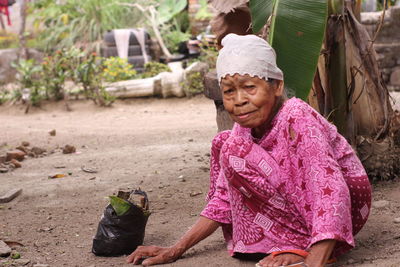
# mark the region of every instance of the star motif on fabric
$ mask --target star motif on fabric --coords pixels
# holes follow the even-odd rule
[[[279,184],[279,186],[277,187],[277,191],[280,192],[282,192],[285,186],[285,183],[283,183]]]
[[[275,138],[272,142],[272,145],[275,146],[278,144],[277,138],[276,140]]]
[[[304,207],[305,211],[307,212],[311,212],[311,205],[309,204],[305,204]]]
[[[303,160],[300,158],[298,161],[298,167],[299,169],[303,167]]]
[[[316,119],[317,117],[318,116],[316,112],[312,111],[314,112],[311,112],[312,116],[314,116]]]
[[[309,128],[310,133],[310,137],[318,139],[320,139],[321,135],[318,130],[314,127],[310,127],[312,128]]]
[[[324,168],[326,170],[326,174],[329,175],[335,174],[333,173],[336,171],[329,166]]]
[[[227,191],[224,189],[219,189],[219,191],[220,195],[224,196],[227,195]]]
[[[318,217],[323,217],[323,216],[326,212],[324,209],[320,208],[320,210],[318,212]]]
[[[300,143],[302,140],[302,134],[298,133],[297,136],[297,143]]]
[[[312,235],[312,237],[314,237],[318,235],[318,233],[317,232],[313,232]]]
[[[284,159],[282,159],[279,161],[279,165],[282,166],[283,166],[284,162]]]
[[[318,175],[320,174],[320,171],[319,171],[312,166],[310,171],[309,172],[310,177],[315,181],[318,179]]]
[[[338,203],[340,204],[333,204],[334,210],[334,214],[332,215],[337,216],[343,219],[343,215],[345,215],[349,212],[346,212],[346,208],[347,209],[343,203],[343,202]]]
[[[319,159],[323,157],[323,151],[321,151],[321,147],[318,145],[318,142],[311,142],[311,143],[308,148],[306,152],[309,158],[313,159],[315,158]]]
[[[288,120],[289,123],[292,124],[296,121],[293,117],[290,117]]]
[[[288,132],[286,129],[284,132],[284,138],[287,139],[288,139]]]
[[[322,189],[323,193],[323,195],[327,195],[331,196],[334,191],[335,190],[333,190],[327,185],[326,187]]]
[[[304,190],[308,189],[307,188],[306,185],[307,185],[305,181],[303,181],[301,185],[301,189]]]

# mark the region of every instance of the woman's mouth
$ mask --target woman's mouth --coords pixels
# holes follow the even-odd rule
[[[249,117],[254,111],[250,111],[252,112],[241,113],[235,116],[238,117],[240,119],[245,119]]]

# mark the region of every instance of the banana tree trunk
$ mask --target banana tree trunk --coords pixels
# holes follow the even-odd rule
[[[313,85],[313,94],[310,98],[318,98],[318,108],[320,112],[337,126],[339,131],[350,141],[352,145],[356,145],[356,137],[360,135],[371,137],[377,140],[385,138],[388,133],[392,110],[389,100],[389,93],[381,78],[377,63],[376,56],[367,33],[363,26],[358,22],[356,17],[353,13],[353,6],[349,4],[340,5],[340,1],[331,1],[337,3],[331,6],[325,38],[324,48],[319,60],[317,73]]]
[[[327,75],[325,75],[327,86],[325,91],[324,106],[323,114],[337,126],[339,132],[343,134],[347,138],[350,143],[355,144],[355,137],[353,117],[351,107],[351,103],[349,103],[349,96],[350,94],[347,83],[347,74],[346,69],[347,65],[346,58],[346,50],[345,27],[343,17],[341,14],[330,15],[328,20],[325,38],[325,47],[327,48],[327,52],[325,55],[325,60]]]
[[[313,89],[308,101],[331,121],[336,125],[338,129],[356,149],[359,156],[371,179],[392,179],[398,171],[395,166],[399,165],[396,161],[395,148],[389,132],[392,110],[387,89],[381,78],[374,49],[371,43],[371,39],[364,27],[358,21],[357,17],[353,12],[359,6],[359,2],[331,1],[330,12],[323,50],[319,59],[317,71],[313,84]]]

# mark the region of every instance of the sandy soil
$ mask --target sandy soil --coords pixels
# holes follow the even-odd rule
[[[213,102],[200,96],[192,99],[144,99],[118,102],[111,108],[100,108],[89,102],[72,102],[73,112],[67,112],[62,104],[48,105],[24,115],[22,107],[0,107],[0,144],[5,143],[0,152],[17,146],[23,141],[29,141],[31,145],[43,147],[56,152],[43,158],[29,158],[24,161],[22,168],[0,175],[0,194],[10,189],[20,187],[24,191],[18,198],[0,207],[0,239],[22,242],[26,247],[17,249],[24,259],[30,259],[29,267],[37,263],[51,266],[126,266],[125,257],[106,258],[94,256],[91,252],[92,238],[96,231],[98,221],[107,203],[105,197],[114,193],[120,187],[128,186],[139,187],[148,192],[152,211],[146,231],[145,244],[170,245],[194,223],[203,206],[208,186],[208,173],[210,141],[216,133],[215,110]],[[358,247],[340,260],[337,266],[400,266],[400,226],[394,223],[394,218],[400,217],[400,184],[398,180],[382,183],[374,186],[374,199],[390,201],[386,207],[373,209],[369,221],[357,238]],[[185,254],[184,258],[168,266],[254,266],[253,262],[245,262],[230,258],[226,251],[221,232],[217,232]],[[65,155],[57,148],[68,144],[76,146],[78,153]],[[73,174],[60,179],[48,179],[49,175],[69,172]],[[99,170],[96,174],[85,173],[81,169],[82,165]],[[47,133],[55,128],[58,134],[53,137]],[[0,265],[6,266],[10,259],[4,259]]]

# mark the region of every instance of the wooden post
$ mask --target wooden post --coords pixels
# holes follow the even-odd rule
[[[23,59],[27,59],[28,57],[28,51],[26,46],[26,42],[25,31],[26,26],[27,6],[27,0],[22,0],[21,3],[20,9],[21,23],[19,31],[19,47],[20,45],[19,57]]]
[[[218,132],[232,129],[234,121],[230,117],[228,113],[224,108],[222,98],[222,96],[217,78],[217,74],[215,70],[214,70],[207,73],[204,78],[204,93],[207,98],[213,99],[216,107],[216,119],[218,128]]]
[[[3,31],[5,31],[5,25],[3,20],[3,16],[0,12],[0,24]]]

